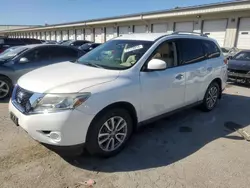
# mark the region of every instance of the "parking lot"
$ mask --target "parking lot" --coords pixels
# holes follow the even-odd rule
[[[232,85],[228,85],[218,106],[215,110],[209,113],[202,112],[195,108],[184,111],[140,129],[134,136],[125,150],[115,157],[107,159],[100,159],[91,157],[86,154],[80,157],[62,157],[47,149],[29,137],[21,128],[17,127],[10,121],[8,111],[8,101],[1,102],[0,107],[0,183],[2,188],[23,187],[42,187],[60,188],[87,187],[82,183],[90,178],[96,181],[95,187],[103,187],[107,188],[118,187],[130,188],[137,187],[173,187],[177,188],[182,187],[198,188],[209,187],[249,187],[250,181],[250,143],[243,139],[237,132],[231,131],[224,126],[225,123],[231,121],[241,125],[245,130],[250,132],[250,118],[249,114],[250,94],[250,89],[246,87]]]

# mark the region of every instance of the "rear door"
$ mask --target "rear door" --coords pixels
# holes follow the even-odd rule
[[[217,77],[221,77],[222,81],[226,81],[227,66],[224,62],[224,57],[221,53],[221,51],[220,49],[215,42],[208,40],[204,40],[202,41],[204,50],[206,55],[207,61],[207,70],[206,79],[204,83],[203,94],[202,92],[201,97],[204,97],[205,92],[209,84]]]
[[[202,45],[202,41],[197,39],[193,39],[187,38],[189,39],[179,39],[177,42],[177,47],[180,54],[180,63],[183,67],[185,71],[186,84],[185,93],[185,105],[188,105],[193,103],[198,102],[199,98],[201,92],[203,92],[204,82],[206,81],[207,77],[207,63]]]

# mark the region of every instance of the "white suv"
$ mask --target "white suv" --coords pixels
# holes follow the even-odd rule
[[[199,105],[206,111],[212,110],[221,96],[222,91],[225,87],[227,78],[227,66],[222,53],[216,41],[201,35],[175,33],[170,35],[158,34],[135,34],[123,35],[105,43],[82,57],[76,63],[64,62],[35,70],[21,77],[14,89],[9,106],[10,115],[12,120],[26,130],[31,137],[42,143],[55,146],[85,146],[89,153],[101,156],[111,156],[119,152],[124,146],[136,128],[141,125],[183,108]]]

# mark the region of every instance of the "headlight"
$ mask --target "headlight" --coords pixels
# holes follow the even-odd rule
[[[37,98],[36,104],[32,105],[32,109],[31,109],[30,113],[48,113],[60,111],[64,110],[68,110],[73,109],[79,106],[89,98],[90,94],[91,93],[78,93],[76,94],[46,94],[42,97],[38,99]]]

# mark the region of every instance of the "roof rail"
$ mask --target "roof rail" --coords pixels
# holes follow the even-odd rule
[[[178,32],[173,32],[172,35],[179,34],[185,34],[183,35],[187,34],[200,35],[198,36],[209,37],[205,34],[204,34],[196,32],[180,31],[176,31]]]

